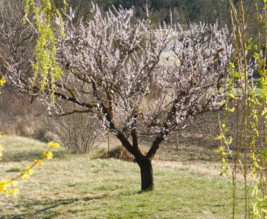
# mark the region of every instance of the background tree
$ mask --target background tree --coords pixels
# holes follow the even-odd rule
[[[207,23],[213,23],[219,20],[219,22],[223,24],[227,23],[230,24],[229,15],[228,5],[226,1],[216,0],[149,0],[140,0],[136,1],[130,0],[94,0],[93,2],[97,3],[103,11],[107,11],[113,6],[118,9],[119,7],[123,7],[125,9],[129,9],[134,8],[134,15],[141,19],[147,17],[146,8],[149,10],[150,16],[151,21],[156,24],[164,21],[166,22],[170,22],[170,11],[172,11],[172,20],[179,23],[188,25],[191,23],[196,23],[200,21]],[[72,7],[78,12],[78,16],[89,18],[89,14],[87,12],[89,9],[89,5],[87,0],[82,0],[78,1],[74,0],[67,0],[68,4]],[[61,0],[55,0],[57,7],[63,7]]]
[[[198,23],[199,21],[207,23],[214,23],[217,21],[222,25],[226,24],[230,25],[230,10],[228,1],[218,0],[149,0],[141,0],[137,1],[127,0],[93,0],[93,2],[97,3],[103,11],[109,10],[112,6],[112,5],[116,8],[122,7],[126,9],[134,8],[134,14],[139,18],[146,18],[147,15],[146,10],[146,5],[148,9],[150,14],[150,19],[156,24],[164,21],[166,22],[170,22],[170,11],[172,11],[172,20],[181,24],[189,25],[191,23]],[[90,19],[90,15],[87,12],[90,8],[87,0],[82,0],[78,1],[74,0],[67,0],[68,4],[77,11],[77,15],[76,20],[78,17],[82,17],[86,19]],[[256,13],[253,5],[254,5],[253,1],[248,0],[244,0],[243,2],[246,9],[246,13],[248,13],[253,17]],[[64,5],[61,0],[54,0],[57,8],[64,8]],[[261,8],[263,5],[261,0],[256,0]],[[232,3],[237,6],[240,0],[236,0]]]
[[[33,79],[34,73],[33,64],[35,60],[35,47],[37,39],[39,35],[34,23],[33,16],[28,16],[29,22],[22,23],[25,14],[24,9],[25,5],[23,1],[13,0],[3,0],[0,4],[0,69],[1,67],[0,77],[5,76],[8,82],[1,88],[2,92],[0,98],[0,122],[1,124],[0,131],[7,135],[19,135],[37,138],[44,141],[58,140],[69,152],[84,153],[89,152],[94,146],[96,136],[94,135],[95,126],[91,119],[84,115],[71,115],[66,118],[48,118],[48,114],[44,105],[37,98],[41,89],[33,85]],[[63,8],[64,4],[62,1],[55,1],[56,6]],[[81,131],[82,127],[87,127],[90,131]],[[8,74],[11,69],[15,74]],[[83,123],[78,124],[78,120]],[[50,124],[46,123],[49,119]]]
[[[0,60],[1,76],[5,76],[8,77],[13,75],[8,75],[7,67],[8,63],[12,63],[14,70],[16,69],[17,74],[17,78],[21,78],[23,73],[25,81],[26,79],[26,75],[28,75],[28,80],[30,80],[30,76],[32,76],[32,69],[31,60],[33,60],[34,54],[34,47],[37,37],[37,33],[32,25],[28,23],[23,25],[22,22],[24,15],[23,11],[24,5],[23,1],[12,1],[3,0],[0,4],[0,29],[1,33],[0,40]],[[13,81],[18,87],[20,82],[13,78]],[[13,14],[13,16],[10,15]]]

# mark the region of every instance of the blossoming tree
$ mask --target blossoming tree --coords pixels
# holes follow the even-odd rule
[[[65,66],[66,73],[56,84],[57,88],[55,94],[57,98],[72,103],[76,108],[72,111],[67,111],[62,107],[62,114],[81,113],[90,113],[99,119],[105,128],[114,133],[121,143],[134,157],[140,168],[141,176],[141,188],[143,190],[153,190],[153,174],[151,160],[168,134],[176,128],[178,124],[183,123],[201,113],[219,108],[218,103],[223,96],[222,83],[227,73],[226,69],[228,61],[232,54],[232,45],[228,42],[230,35],[226,27],[220,28],[216,25],[191,25],[188,30],[184,30],[180,27],[173,27],[165,25],[153,29],[147,20],[134,20],[132,10],[114,9],[102,15],[99,8],[93,4],[92,14],[94,13],[93,19],[87,22],[81,21],[78,26],[71,23],[76,14],[72,12],[67,16],[65,35],[59,42],[59,62]],[[140,150],[139,142],[145,132],[155,136],[146,154]]]
[[[232,54],[232,47],[229,42],[230,34],[226,27],[219,28],[217,24],[211,25],[200,24],[191,26],[186,31],[178,25],[163,25],[156,28],[151,26],[149,21],[133,19],[133,10],[113,9],[103,14],[97,6],[93,5],[91,12],[93,18],[88,21],[80,20],[79,24],[73,22],[76,14],[72,11],[65,15],[65,35],[58,39],[57,59],[65,72],[55,83],[54,94],[55,100],[54,105],[60,115],[65,115],[76,113],[85,113],[99,119],[103,127],[114,134],[125,148],[135,157],[135,161],[139,165],[141,174],[141,189],[144,191],[153,189],[153,172],[151,160],[158,150],[166,137],[179,124],[184,123],[200,113],[221,108],[217,103],[221,101],[224,95],[224,79],[227,75],[227,67],[228,61]],[[153,137],[146,153],[141,150],[139,144],[145,133]],[[8,63],[7,67],[10,73],[9,80],[18,80],[13,63]],[[52,97],[46,93],[51,89],[45,92],[38,90],[39,96],[47,100]],[[65,109],[64,101],[73,105]],[[37,75],[35,87],[39,85]],[[29,83],[25,88],[29,89]]]

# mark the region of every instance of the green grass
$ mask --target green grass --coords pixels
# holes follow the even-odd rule
[[[169,168],[154,164],[155,191],[143,193],[139,193],[140,187],[140,179],[138,166],[134,163],[125,162],[112,159],[109,160],[91,159],[91,155],[66,155],[63,150],[57,153],[65,155],[46,162],[44,167],[37,167],[35,173],[30,180],[21,182],[19,186],[21,193],[17,198],[6,198],[2,195],[0,198],[0,218],[98,218],[184,218],[188,219],[192,218],[231,218],[231,181],[226,179],[220,179],[216,177],[204,175],[174,168]],[[30,151],[37,154],[45,149],[45,145],[37,141],[32,144],[27,143],[30,139],[14,137],[3,136],[0,141],[0,144],[4,145],[9,142],[6,151],[11,159],[0,162],[0,178],[10,178],[18,174],[15,168],[22,168],[30,164],[28,152]],[[21,141],[20,148],[20,159],[12,159],[12,153],[18,153],[18,141]],[[243,201],[239,198],[238,213],[242,219]],[[241,191],[242,185],[241,182],[238,186],[239,191]],[[9,171],[14,167],[14,171]],[[25,150],[25,159],[23,155]]]

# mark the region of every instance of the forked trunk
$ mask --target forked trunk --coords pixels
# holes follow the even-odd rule
[[[151,160],[145,157],[144,158],[138,161],[137,162],[140,168],[141,176],[141,191],[150,191],[154,189],[153,174],[153,170]]]
[[[148,153],[145,157],[139,149],[138,144],[136,132],[133,129],[132,131],[133,145],[130,144],[128,140],[124,135],[123,133],[119,132],[118,132],[116,136],[121,142],[124,147],[135,157],[135,161],[136,161],[140,168],[141,178],[141,191],[150,191],[154,189],[153,174],[152,164],[150,159],[155,153],[158,148],[158,141],[155,143],[153,143],[155,149],[149,154]]]

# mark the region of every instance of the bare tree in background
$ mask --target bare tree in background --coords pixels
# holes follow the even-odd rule
[[[31,78],[29,77],[32,72],[31,62],[34,57],[34,44],[36,37],[36,33],[34,28],[30,23],[22,24],[22,20],[24,15],[23,10],[24,5],[23,1],[11,0],[2,0],[0,3],[0,64],[1,70],[0,74],[4,75],[7,77],[11,77],[16,86],[22,87],[22,80],[25,80],[23,84],[27,84]],[[7,68],[12,67],[13,71],[16,71],[17,73],[16,77],[12,77],[13,75],[9,74]]]
[[[52,117],[48,117],[41,104],[35,101],[40,92],[37,86],[33,86],[32,81],[32,77],[33,73],[32,66],[35,56],[35,50],[34,48],[37,35],[35,28],[31,23],[22,24],[24,4],[22,0],[2,0],[0,3],[0,67],[1,69],[0,76],[4,75],[9,80],[0,97],[1,131],[7,134],[14,134],[35,137],[45,140],[54,140],[56,134],[68,151],[76,153],[85,153],[90,152],[93,147],[96,146],[95,141],[96,136],[94,131],[96,122],[95,120],[85,115],[70,115],[64,118]],[[17,72],[14,74],[8,74],[11,72]],[[44,114],[45,119],[44,120],[42,114]]]
[[[28,136],[34,132],[31,126],[33,125],[32,118],[32,111],[29,105],[30,101],[26,96],[20,95],[14,89],[15,86],[21,87],[23,83],[23,87],[28,91],[32,90],[24,86],[25,83],[30,83],[31,71],[31,60],[33,60],[34,54],[34,42],[36,38],[34,27],[29,24],[22,25],[23,14],[24,16],[23,9],[24,6],[23,1],[15,0],[2,0],[0,3],[0,77],[4,76],[7,78],[12,77],[13,84],[8,83],[4,86],[0,88],[5,90],[1,92],[0,99],[0,114],[1,132],[7,134],[15,134]],[[10,74],[8,74],[8,67],[10,63],[12,66],[13,70],[17,72],[14,77]]]

